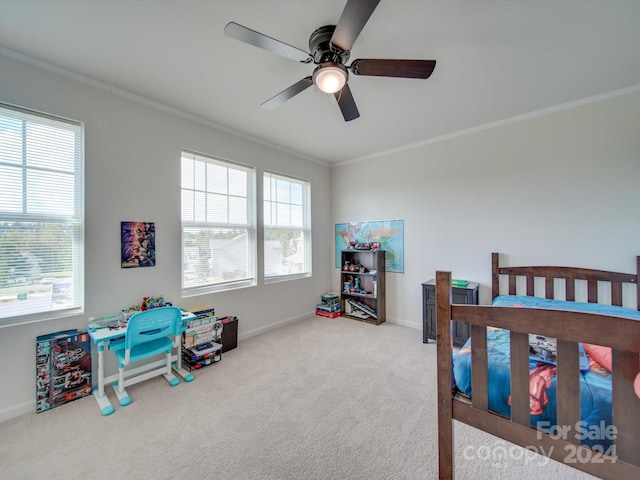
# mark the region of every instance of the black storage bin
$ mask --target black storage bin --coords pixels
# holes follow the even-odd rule
[[[221,337],[222,349],[222,353],[226,352],[237,347],[238,333],[238,318],[234,316],[229,316],[221,319],[223,326]]]

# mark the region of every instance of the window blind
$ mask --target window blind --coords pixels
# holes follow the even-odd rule
[[[0,105],[0,324],[43,317],[55,310],[83,308],[83,126],[79,123],[6,105]]]

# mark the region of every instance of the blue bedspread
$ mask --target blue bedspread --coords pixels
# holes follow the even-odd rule
[[[611,396],[611,375],[601,369],[589,370],[580,371],[581,424],[577,426],[578,433],[583,433],[581,440],[583,444],[606,450],[611,444],[611,438],[605,434],[603,426],[612,425]],[[510,418],[510,366],[509,331],[501,329],[488,329],[487,337],[489,391],[489,409]],[[530,356],[531,414],[531,424],[535,427],[548,427],[556,424],[556,384],[555,367],[552,361],[542,361],[538,358]],[[640,312],[627,308],[596,304],[552,300],[534,297],[516,296],[498,296],[493,305],[560,309],[626,317],[640,320]],[[454,355],[454,377],[457,388],[465,395],[471,396],[470,339],[463,347],[458,355]]]

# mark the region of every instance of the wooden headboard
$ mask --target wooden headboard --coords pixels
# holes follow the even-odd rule
[[[592,303],[598,303],[598,282],[607,282],[610,286],[611,292],[611,304],[617,306],[623,306],[623,291],[622,287],[624,283],[636,284],[637,304],[636,309],[640,310],[640,285],[638,281],[638,272],[640,272],[640,256],[636,256],[636,274],[630,274],[581,268],[574,268],[551,266],[499,267],[499,253],[493,252],[492,257],[492,300],[500,294],[500,275],[508,275],[508,295],[516,295],[516,277],[523,277],[525,282],[526,296],[534,296],[534,278],[539,277],[544,278],[545,292],[545,298],[551,299],[555,298],[554,279],[561,279],[565,281],[565,300],[575,302],[576,280],[587,281],[587,302]]]

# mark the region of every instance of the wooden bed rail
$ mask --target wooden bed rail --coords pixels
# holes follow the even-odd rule
[[[595,461],[577,463],[572,466],[599,477],[608,479],[640,478],[640,402],[633,391],[633,380],[638,371],[638,355],[640,351],[640,331],[637,320],[580,312],[535,309],[535,314],[528,308],[464,305],[452,305],[451,300],[451,272],[436,272],[437,363],[438,369],[438,423],[440,479],[453,479],[453,418],[529,449],[544,447],[549,456],[561,462],[566,461],[568,447]],[[613,420],[617,433],[614,443],[616,456],[598,455],[588,447],[577,445],[574,432],[558,440],[531,427],[529,380],[529,332],[557,338],[557,396],[557,424],[575,430],[580,421],[580,395],[578,342],[592,343],[611,347],[614,368],[612,374]],[[511,333],[511,418],[506,418],[488,411],[488,385],[487,326],[509,329]],[[473,397],[470,403],[457,400],[452,396],[452,352],[450,326],[453,320],[471,323],[471,380],[473,387]],[[518,267],[504,270],[507,275],[543,276],[550,273],[554,278],[577,279],[596,282],[616,280],[618,274],[585,269],[565,269],[561,267]],[[637,283],[637,275],[624,275],[620,282]],[[497,265],[497,254],[492,254],[492,261]],[[496,267],[494,277],[500,276]]]

